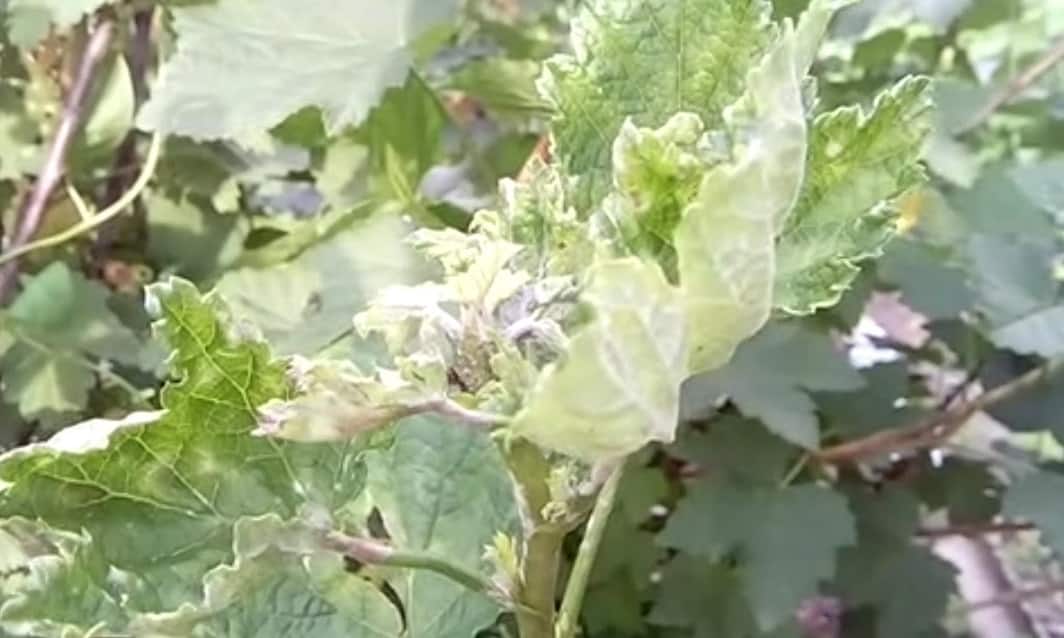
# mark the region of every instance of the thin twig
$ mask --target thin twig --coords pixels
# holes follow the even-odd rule
[[[150,6],[136,12],[132,19],[133,32],[125,55],[132,85],[135,105],[138,109],[146,101],[148,89],[146,77],[152,58],[152,44],[151,40],[154,8]],[[115,153],[102,204],[106,205],[118,200],[130,187],[130,179],[139,169],[140,160],[137,147],[138,135],[135,130],[129,130]],[[93,250],[94,256],[99,260],[119,239],[119,230],[112,224],[100,229]],[[143,208],[139,198],[132,202],[135,224],[138,234],[144,234]]]
[[[966,536],[971,537],[1002,533],[1003,534],[1030,531],[1037,528],[1031,523],[1025,522],[1002,522],[998,523],[966,524],[951,525],[944,527],[932,527],[919,529],[916,533],[917,537],[932,539],[954,536]]]
[[[815,453],[815,457],[819,462],[833,464],[854,462],[873,457],[880,457],[891,453],[923,449],[936,446],[953,435],[968,422],[973,415],[1035,387],[1064,368],[1064,358],[1048,362],[1007,383],[987,391],[971,400],[957,405],[904,427],[887,430],[863,438],[833,446]]]
[[[1064,582],[1053,582],[1037,587],[1009,591],[989,599],[969,604],[963,610],[970,613],[993,607],[1016,604],[1034,598],[1047,597],[1064,592]]]
[[[957,135],[969,132],[981,125],[987,120],[1000,108],[1022,93],[1040,78],[1064,60],[1064,38],[1054,46],[1049,49],[1037,60],[1025,69],[989,100],[985,106],[976,113],[969,122],[953,133]]]
[[[460,423],[481,428],[493,428],[505,425],[510,421],[504,416],[475,410],[467,408],[449,398],[435,398],[409,406],[411,415],[430,412]]]
[[[502,590],[494,581],[480,573],[431,554],[400,550],[387,543],[375,539],[350,536],[339,532],[328,532],[324,539],[325,546],[330,549],[364,564],[419,569],[435,572],[473,591],[484,594],[504,603],[508,602],[509,593]]]
[[[120,214],[132,203],[147,186],[153,175],[160,156],[163,136],[157,133],[153,137],[140,175],[128,191],[106,208],[88,217],[77,224],[51,236],[32,242],[23,244],[0,255],[0,264],[9,264],[23,255],[33,251],[61,244],[93,230]]]
[[[101,63],[108,53],[115,29],[112,20],[103,19],[96,25],[86,45],[72,86],[67,98],[44,163],[31,190],[26,196],[18,210],[17,225],[9,241],[8,250],[16,251],[29,242],[41,226],[49,198],[62,181],[69,151],[83,122],[87,100],[96,79]],[[0,304],[8,302],[14,289],[18,271],[18,260],[12,257],[0,270]]]

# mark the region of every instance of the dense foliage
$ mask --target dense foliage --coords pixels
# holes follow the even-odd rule
[[[1055,553],[1064,548],[1060,357],[1064,356],[1058,227],[1064,206],[1061,103],[1064,7],[1060,0],[345,0],[0,0],[0,203],[5,237],[0,268],[0,636],[614,637],[1050,636],[1064,587]]]

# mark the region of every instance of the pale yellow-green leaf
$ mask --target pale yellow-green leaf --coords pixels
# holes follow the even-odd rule
[[[514,432],[545,448],[588,461],[625,456],[652,440],[671,441],[675,433],[680,385],[686,376],[687,322],[678,291],[669,285],[658,266],[632,257],[604,262],[594,266],[584,298],[596,312],[593,321],[572,339],[564,359],[544,371],[512,426]]]

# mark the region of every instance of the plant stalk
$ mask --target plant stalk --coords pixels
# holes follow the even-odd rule
[[[0,303],[8,303],[15,286],[18,273],[17,257],[26,252],[20,249],[29,243],[41,226],[51,194],[61,182],[65,171],[67,157],[84,119],[87,100],[95,81],[101,64],[110,49],[115,30],[113,22],[108,19],[102,19],[97,24],[86,45],[72,86],[67,96],[61,116],[48,150],[46,158],[34,184],[20,206],[17,217],[17,225],[9,236],[8,250],[11,255],[0,269]]]
[[[500,451],[509,469],[522,519],[523,542],[519,568],[521,573],[515,575],[514,609],[521,638],[553,638],[555,615],[556,591],[562,543],[569,528],[563,522],[547,520],[545,513],[552,500],[549,484],[551,466],[541,451],[527,441],[500,436],[498,442]]]
[[[574,638],[578,626],[580,613],[593,566],[604,535],[608,520],[613,508],[624,466],[623,460],[612,471],[600,491],[591,514],[571,573],[565,590],[554,638]]]
[[[556,590],[562,545],[565,535],[565,529],[546,523],[538,526],[526,539],[523,560],[522,582],[516,597],[519,603],[515,610],[520,638],[552,638],[554,633]]]
[[[398,550],[386,543],[373,539],[350,536],[337,532],[329,532],[325,538],[325,546],[360,562],[367,564],[425,570],[437,573],[473,591],[484,594],[502,601],[506,596],[493,581],[480,573],[431,554]]]

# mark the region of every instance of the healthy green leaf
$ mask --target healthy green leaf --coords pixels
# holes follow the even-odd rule
[[[433,418],[417,417],[402,422],[395,428],[395,439],[390,449],[373,453],[369,463],[369,492],[395,545],[400,549],[429,552],[474,570],[483,569],[481,558],[496,532],[512,533],[516,520],[516,510],[510,485],[499,455],[486,433],[454,426]],[[491,623],[500,611],[495,603],[481,594],[469,591],[439,575],[423,571],[411,570],[395,574],[390,581],[404,606],[407,638],[428,638],[470,636]]]
[[[1061,491],[1064,487],[1064,476],[1051,472],[1037,472],[1021,477],[1006,490],[1003,503],[1003,515],[1009,518],[1032,521],[1042,533],[1044,542],[1058,552],[1064,550],[1064,512],[1057,505]]]
[[[657,266],[632,258],[605,261],[594,267],[584,297],[597,314],[591,323],[571,339],[564,360],[544,371],[512,425],[514,432],[545,448],[589,461],[621,457],[637,450],[651,440],[672,441],[677,423],[680,385],[686,376],[687,328],[681,300]]]
[[[421,31],[429,8],[433,18],[442,17],[456,2],[402,0],[384,5],[368,0],[360,0],[339,5],[325,0],[302,2],[296,11],[286,0],[220,0],[211,3],[174,9],[174,28],[179,38],[176,55],[164,65],[152,97],[138,116],[139,127],[201,139],[231,138],[254,143],[260,142],[265,131],[306,106],[320,107],[329,134],[361,121],[389,86],[398,86],[406,79],[411,63],[411,46]]]
[[[834,305],[859,271],[858,262],[878,254],[896,231],[895,199],[921,181],[924,175],[915,161],[931,127],[931,88],[927,78],[907,78],[879,96],[868,113],[858,106],[846,107],[819,116],[812,125],[808,164],[808,175],[794,214],[789,218],[779,243],[774,305],[790,313],[807,314],[820,307]]]
[[[739,575],[722,565],[711,564],[699,558],[681,554],[672,560],[664,571],[661,589],[648,620],[653,624],[666,627],[693,628],[695,638],[745,638],[759,633],[754,619],[747,602],[742,595],[743,584]]]
[[[657,540],[662,545],[716,561],[735,551],[741,552],[739,574],[747,600],[761,630],[769,630],[785,622],[803,599],[816,593],[818,583],[834,575],[836,550],[856,542],[853,517],[842,497],[831,491],[810,485],[782,489],[762,488],[744,488],[715,481],[705,481],[695,486],[678,507]]]
[[[97,361],[112,360],[130,364],[138,364],[141,343],[118,319],[107,306],[108,293],[105,288],[71,271],[63,262],[55,262],[27,281],[24,289],[4,314],[4,329],[14,340],[14,345],[3,354],[0,364],[6,397],[17,400],[20,413],[29,418],[48,412],[75,412],[85,407],[89,390],[96,385]]]
[[[306,446],[253,437],[258,407],[268,400],[288,396],[289,382],[281,365],[272,361],[267,347],[235,333],[217,296],[202,297],[190,283],[176,279],[151,289],[150,304],[161,319],[158,328],[174,349],[170,364],[175,379],[162,392],[163,415],[148,415],[117,422],[91,421],[66,429],[49,441],[13,450],[0,458],[0,478],[5,482],[0,504],[0,514],[36,517],[60,529],[87,530],[104,561],[150,582],[156,593],[133,611],[161,611],[175,608],[207,569],[230,557],[233,526],[240,518],[273,513],[289,519],[308,506],[335,513],[360,493],[365,471],[360,459],[365,443]]]
[[[967,280],[967,273],[960,268],[947,262],[948,256],[926,243],[905,239],[892,242],[882,258],[877,263],[877,273],[882,280],[899,288],[905,304],[930,319],[945,319],[955,317],[972,306],[975,301]]]
[[[835,347],[828,335],[812,331],[794,322],[772,324],[740,347],[730,362],[721,369],[694,377],[684,386],[685,402],[692,411],[695,405],[711,404],[725,394],[748,416],[760,419],[771,431],[790,442],[813,450],[820,444],[815,402],[808,395],[808,391],[853,391],[865,385],[862,379]]]
[[[851,509],[857,518],[858,540],[856,546],[842,549],[839,556],[838,585],[855,607],[874,606],[878,636],[917,636],[938,623],[946,608],[950,593],[955,588],[953,568],[926,549],[913,546],[912,537],[919,521],[919,503],[907,492],[889,488],[885,491],[874,494],[852,490],[849,496]]]

